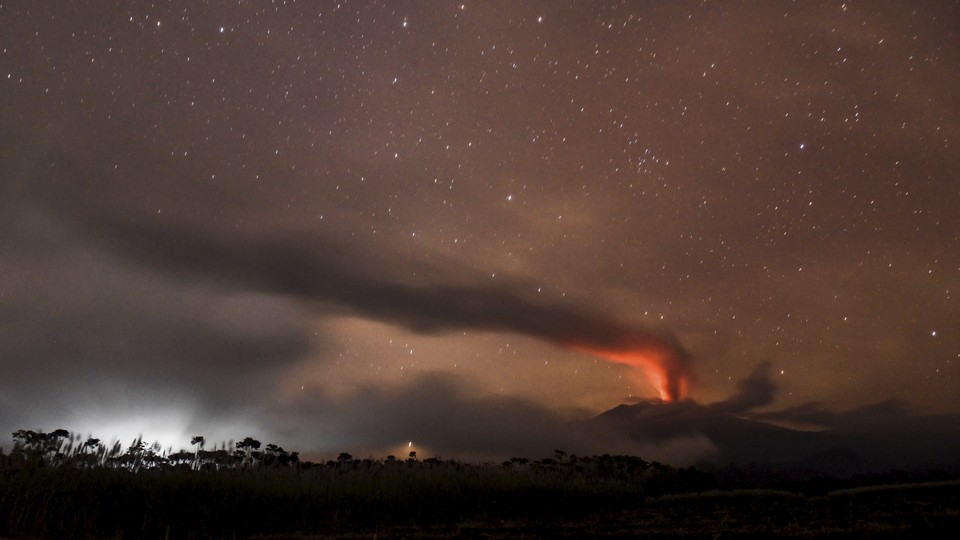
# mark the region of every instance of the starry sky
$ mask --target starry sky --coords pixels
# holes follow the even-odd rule
[[[0,429],[66,428],[107,437],[136,435],[182,444],[195,433],[220,441],[252,435],[306,451],[380,450],[403,446],[449,455],[515,454],[555,442],[569,423],[625,403],[679,397],[701,403],[732,403],[760,379],[763,396],[736,410],[767,418],[814,410],[831,415],[875,406],[895,414],[960,415],[960,118],[960,2],[933,2],[483,2],[238,0],[13,2],[0,4]]]

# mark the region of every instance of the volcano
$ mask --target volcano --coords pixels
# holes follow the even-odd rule
[[[708,439],[713,449],[702,460],[716,465],[737,464],[741,465],[756,464],[777,465],[828,473],[839,476],[885,470],[895,467],[960,467],[960,415],[925,416],[902,413],[887,415],[879,422],[860,421],[834,425],[817,431],[794,429],[762,421],[747,412],[731,412],[721,404],[702,404],[687,400],[674,402],[645,402],[619,405],[583,422],[582,429],[598,440],[624,440],[640,454],[651,447],[668,448],[679,440]]]
[[[615,433],[641,445],[667,445],[672,441],[695,437],[707,437],[717,451],[707,459],[717,464],[736,463],[782,463],[802,461],[813,455],[830,451],[844,445],[844,439],[830,433],[797,430],[737,416],[691,401],[674,402],[644,402],[630,405],[624,404],[604,412],[586,421],[586,428],[595,433]]]

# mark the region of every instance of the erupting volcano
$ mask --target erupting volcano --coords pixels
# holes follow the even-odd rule
[[[666,349],[646,348],[623,350],[595,349],[587,349],[587,351],[615,363],[619,363],[640,368],[645,376],[658,392],[664,403],[683,399],[687,396],[689,381],[688,375],[681,369],[676,357],[672,351]]]
[[[665,342],[648,337],[643,343],[631,344],[632,340],[622,347],[576,344],[571,345],[571,347],[603,358],[611,362],[627,365],[641,369],[645,377],[657,391],[662,401],[669,402],[685,399],[688,393],[692,374],[688,366],[689,360],[687,354],[678,346],[673,346]]]

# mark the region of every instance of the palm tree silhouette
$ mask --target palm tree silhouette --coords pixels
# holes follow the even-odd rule
[[[200,452],[203,447],[205,443],[205,438],[199,435],[192,437],[191,441],[191,445],[195,445],[196,449],[193,466],[191,467],[195,470],[199,468],[200,462]]]

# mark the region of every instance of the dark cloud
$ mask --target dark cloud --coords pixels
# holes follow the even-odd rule
[[[182,283],[133,263],[45,209],[7,204],[5,216],[15,223],[0,256],[5,270],[3,300],[0,304],[0,352],[3,356],[5,376],[0,379],[0,395],[7,404],[0,428],[8,431],[47,424],[52,417],[61,426],[74,412],[94,409],[105,411],[100,418],[118,415],[147,403],[184,410],[203,417],[223,409],[244,410],[253,391],[270,387],[270,380],[312,351],[303,317],[297,307],[284,299],[235,288],[215,289]]]
[[[170,267],[174,273],[183,273],[198,279],[233,282],[239,287],[248,287],[314,302],[330,303],[362,316],[382,320],[420,332],[438,332],[462,329],[514,332],[560,344],[575,344],[612,350],[649,347],[669,350],[676,356],[676,365],[671,368],[676,376],[686,376],[690,373],[689,356],[675,339],[601,315],[590,308],[535,300],[529,283],[518,283],[508,277],[496,280],[482,278],[461,268],[434,269],[423,263],[417,266],[427,275],[441,274],[457,276],[463,284],[439,282],[407,284],[397,272],[385,271],[391,254],[381,252],[372,256],[321,237],[294,233],[280,235],[204,237],[196,232],[169,228],[140,227],[123,230],[121,224],[110,224],[114,236],[107,240],[119,242],[124,253],[132,253],[146,260],[150,267]]]
[[[709,405],[712,409],[724,413],[742,413],[768,405],[774,401],[778,388],[770,375],[772,365],[768,362],[764,362],[757,365],[749,376],[738,383],[736,394],[725,400]]]
[[[407,262],[390,248],[382,245],[356,245],[300,230],[283,230],[264,233],[224,230],[215,220],[200,225],[189,220],[170,220],[161,216],[133,220],[115,197],[120,189],[113,189],[101,201],[88,205],[69,205],[61,210],[73,219],[77,232],[98,248],[109,250],[117,257],[130,257],[139,266],[166,273],[166,278],[225,289],[254,290],[300,300],[326,311],[332,307],[365,317],[386,321],[418,332],[431,333],[462,329],[513,332],[568,346],[603,351],[659,350],[671,395],[680,396],[680,384],[692,379],[691,357],[671,335],[619,321],[588,306],[544,301],[535,296],[531,283],[505,276],[495,279],[450,260],[438,266],[417,260]],[[92,178],[64,157],[58,167],[67,171],[63,179],[57,169],[19,176],[21,196],[58,209],[62,201],[50,199],[49,194],[67,192],[72,198],[88,191],[76,185],[111,185],[111,178]],[[422,277],[409,280],[411,273]]]
[[[400,448],[412,441],[423,455],[462,456],[486,459],[510,456],[549,456],[555,448],[578,447],[577,434],[569,429],[567,417],[516,397],[479,395],[466,388],[461,381],[448,375],[434,373],[420,375],[407,384],[392,388],[366,386],[339,397],[313,391],[273,412],[273,417],[281,419],[278,436],[307,443],[313,437],[304,434],[316,429],[328,437],[320,449],[331,452],[343,447],[379,454]]]
[[[833,428],[848,429],[867,426],[878,428],[894,419],[907,417],[910,413],[905,403],[900,400],[891,399],[861,406],[846,411],[838,411],[827,408],[824,403],[814,402],[808,403],[782,410],[759,413],[753,413],[753,417],[764,420],[785,421],[801,425],[812,426],[820,428]]]

